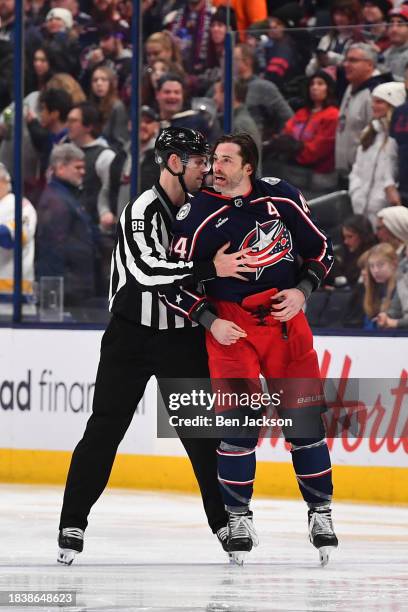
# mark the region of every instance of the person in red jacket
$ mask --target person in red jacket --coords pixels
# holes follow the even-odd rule
[[[296,181],[298,185],[298,166],[310,171],[304,174],[308,181],[309,185],[299,185],[304,189],[310,188],[314,191],[319,191],[336,186],[336,178],[334,168],[335,136],[339,113],[335,100],[334,89],[335,83],[325,71],[320,71],[310,77],[307,83],[307,87],[305,105],[298,110],[287,122],[281,134],[272,140],[268,148],[276,154],[285,158],[296,173]],[[288,180],[294,180],[291,176],[291,167],[285,175]]]

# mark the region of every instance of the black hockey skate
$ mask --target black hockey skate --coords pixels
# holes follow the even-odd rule
[[[60,563],[67,565],[71,565],[77,553],[82,552],[84,543],[84,531],[79,528],[71,527],[73,528],[63,528],[59,533],[58,542],[59,548],[57,560]]]
[[[230,561],[231,561],[231,557],[228,546],[228,526],[224,526],[219,529],[216,533],[218,539],[223,549],[227,554]]]
[[[328,563],[330,554],[338,545],[338,540],[334,532],[330,508],[326,506],[316,507],[318,508],[309,509],[308,514],[309,538],[311,543],[318,549],[319,553],[320,562],[322,566],[326,566]]]
[[[229,512],[228,535],[226,546],[228,547],[228,551],[231,563],[242,566],[248,553],[252,550],[253,546],[257,546],[259,542],[258,537],[253,524],[253,512],[249,510],[243,514]]]

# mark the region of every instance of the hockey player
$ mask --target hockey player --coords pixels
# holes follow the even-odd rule
[[[197,305],[189,311],[189,318],[179,317],[180,311],[169,311],[163,291],[173,285],[180,294],[184,282],[194,284],[205,279],[229,275],[242,279],[242,273],[248,270],[241,258],[245,251],[227,255],[225,246],[207,261],[174,263],[167,260],[166,253],[175,216],[186,201],[186,191],[198,191],[209,168],[206,142],[200,133],[189,129],[169,128],[161,133],[156,142],[156,160],[160,165],[160,181],[125,208],[119,221],[116,244],[112,258],[110,297],[111,320],[102,339],[100,360],[95,387],[92,412],[83,437],[74,451],[68,475],[60,521],[58,562],[71,565],[76,553],[81,552],[88,514],[106,486],[118,446],[126,431],[151,376],[166,378],[184,377],[208,378],[208,370],[204,328],[194,323],[200,313],[202,300],[196,298]],[[181,439],[196,475],[210,527],[225,547],[227,517],[218,487],[216,456],[217,439]],[[220,336],[230,333],[238,326],[225,320],[218,328]]]
[[[247,134],[226,135],[215,144],[213,158],[213,189],[206,189],[178,212],[171,248],[172,255],[183,261],[207,260],[228,240],[233,251],[251,247],[248,266],[253,270],[247,283],[231,278],[216,279],[205,283],[208,300],[200,303],[200,321],[207,326],[207,345],[211,378],[254,382],[262,372],[266,379],[305,379],[320,381],[317,356],[313,348],[313,338],[302,308],[312,291],[318,287],[332,266],[333,256],[330,241],[311,219],[309,209],[303,195],[290,184],[277,178],[255,179],[259,153],[254,142]],[[294,433],[284,431],[285,439],[291,443],[292,462],[301,493],[308,506],[308,520],[310,541],[319,550],[321,563],[326,565],[331,550],[338,544],[332,525],[330,504],[332,496],[331,463],[321,418],[322,398],[307,400],[302,396],[302,410],[295,411],[295,420],[305,416],[305,410],[312,434],[299,433],[299,424]],[[257,542],[249,508],[255,474],[255,449],[257,438],[247,439],[223,439],[218,449],[218,476],[225,505],[229,515],[228,546],[237,562],[242,562],[245,555]],[[224,319],[234,321],[239,328],[218,331]],[[184,302],[184,309],[194,308],[192,297],[190,303]],[[295,388],[294,397],[299,399],[299,393]]]

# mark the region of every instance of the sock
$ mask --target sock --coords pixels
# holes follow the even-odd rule
[[[333,493],[332,474],[331,462],[326,440],[306,440],[290,440],[292,447],[291,451],[292,457],[292,461],[299,487],[303,498],[310,508],[330,505]]]
[[[227,511],[245,514],[248,509],[253,493],[253,484],[255,477],[256,462],[255,451],[256,440],[240,440],[222,441],[217,451],[218,467],[218,478],[221,492]]]

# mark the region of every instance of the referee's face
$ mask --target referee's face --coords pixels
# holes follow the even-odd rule
[[[188,191],[193,193],[198,191],[201,187],[205,176],[209,170],[209,165],[208,160],[206,156],[197,156],[193,155],[195,156],[190,156],[187,164],[185,167],[184,180]]]

